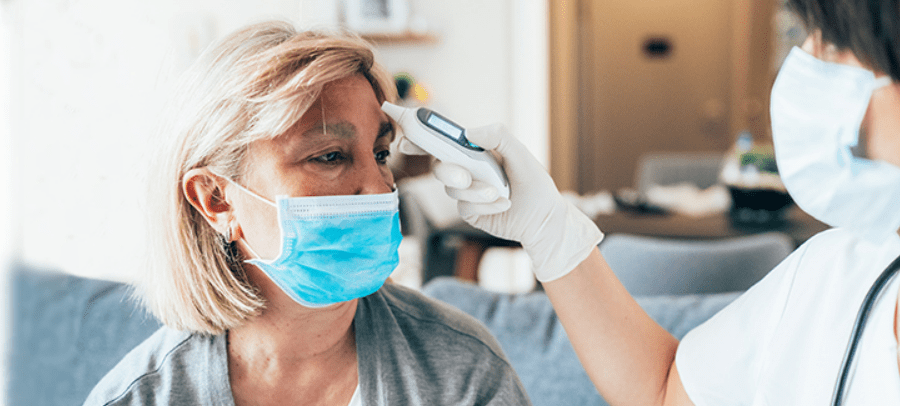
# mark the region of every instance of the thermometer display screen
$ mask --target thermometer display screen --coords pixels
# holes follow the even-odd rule
[[[429,125],[445,134],[458,142],[463,142],[463,129],[448,121],[440,117],[436,114],[433,113],[428,116],[427,122]]]

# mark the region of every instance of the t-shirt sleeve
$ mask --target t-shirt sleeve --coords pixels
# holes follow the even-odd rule
[[[681,342],[676,354],[676,365],[684,388],[695,405],[748,405],[752,402],[767,348],[780,321],[792,289],[797,270],[807,249],[808,243],[795,251],[764,278],[736,300],[710,319],[687,334]]]
[[[356,319],[357,343],[360,372],[360,384],[366,404],[375,405],[415,404],[454,405],[531,405],[526,392],[499,344],[486,328],[472,317],[445,304],[427,298],[416,292],[396,286],[387,286],[375,294],[360,300]]]
[[[518,406],[531,404],[520,381],[511,366],[507,363],[503,361],[502,366],[496,368],[498,377],[498,385],[495,390],[490,389],[495,393],[486,404],[492,406],[497,406],[514,405]]]
[[[83,405],[88,406],[147,406],[170,405],[224,405],[233,404],[227,373],[227,352],[224,335],[212,336],[179,331],[163,327],[124,357],[94,388]]]

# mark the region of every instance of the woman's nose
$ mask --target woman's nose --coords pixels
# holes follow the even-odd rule
[[[358,189],[356,194],[378,194],[391,193],[393,190],[393,177],[389,168],[385,165],[381,164],[376,160],[372,158],[371,162],[366,162],[359,168],[358,179]]]

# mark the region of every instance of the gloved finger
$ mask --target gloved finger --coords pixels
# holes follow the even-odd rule
[[[447,187],[458,189],[464,189],[469,187],[472,183],[472,175],[467,169],[455,164],[438,161],[433,168],[434,176]]]
[[[422,149],[411,141],[405,137],[401,136],[398,141],[397,150],[402,153],[408,155],[430,155],[426,151]]]
[[[489,125],[466,130],[466,138],[471,142],[485,149],[497,151],[501,156],[507,156],[511,153],[520,152],[515,149],[524,147],[503,124],[497,123]]]
[[[455,200],[466,201],[476,203],[491,203],[497,200],[499,193],[495,187],[480,181],[476,180],[467,188],[461,188],[446,187],[446,191],[449,196]]]
[[[469,141],[486,149],[494,151],[499,157],[502,167],[507,171],[507,175],[526,174],[534,171],[531,167],[544,168],[531,153],[528,148],[512,135],[504,125],[498,123],[490,125],[466,130],[466,136]]]
[[[510,200],[502,197],[500,197],[492,203],[476,203],[464,201],[460,201],[457,203],[459,212],[462,218],[467,221],[471,221],[480,216],[494,215],[507,211],[511,206]]]

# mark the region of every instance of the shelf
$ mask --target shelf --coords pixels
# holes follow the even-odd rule
[[[371,42],[377,45],[387,46],[396,45],[432,45],[438,43],[438,38],[431,34],[421,34],[410,32],[405,32],[401,33],[377,34],[361,34],[362,38]]]

